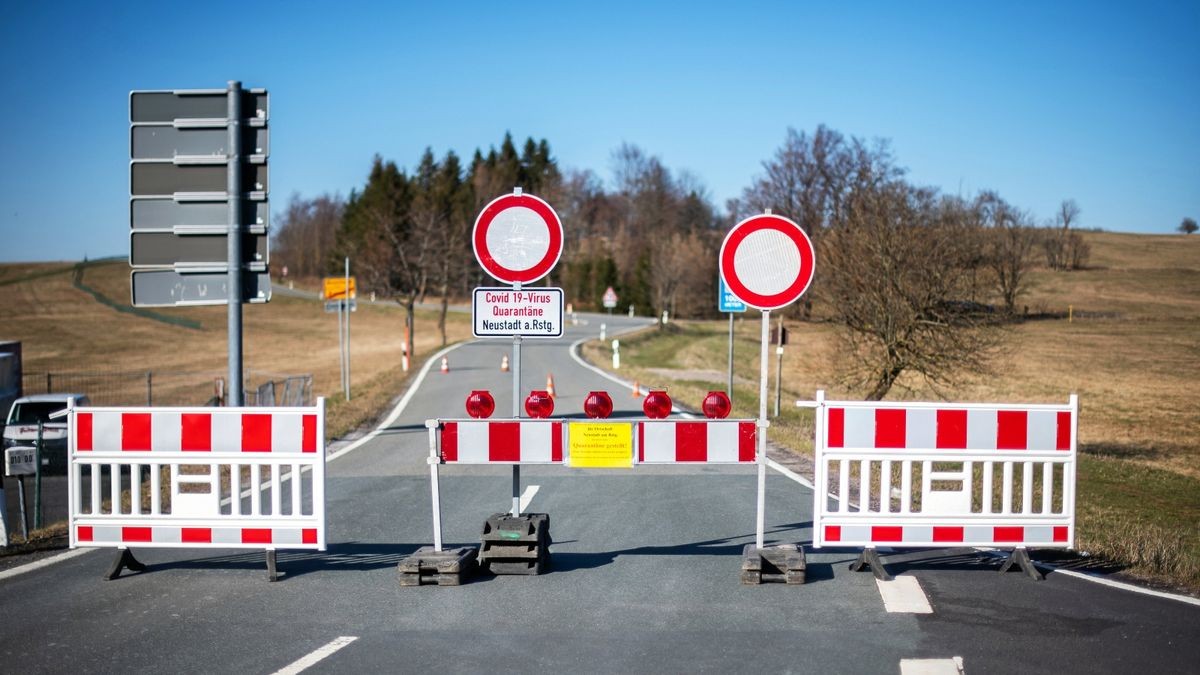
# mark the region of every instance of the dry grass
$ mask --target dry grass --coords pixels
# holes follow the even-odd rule
[[[1079,547],[1110,557],[1137,574],[1200,590],[1200,414],[1196,413],[1197,388],[1200,383],[1200,236],[1084,233],[1093,251],[1090,269],[1066,273],[1035,269],[1030,293],[1022,302],[1030,307],[1030,320],[1013,327],[988,376],[965,379],[944,393],[947,399],[964,401],[1065,402],[1071,392],[1080,396]],[[622,376],[648,384],[668,385],[674,399],[697,410],[706,390],[726,388],[727,322],[679,322],[670,329],[622,341]],[[837,355],[838,329],[830,324],[788,321],[791,342],[784,355],[781,415],[769,430],[773,441],[803,453],[812,453],[812,414],[793,406],[796,399],[810,399],[818,388],[832,398],[860,399],[864,393],[839,386]],[[748,417],[757,415],[760,318],[750,311],[736,319],[734,415]],[[939,394],[910,376],[887,398],[938,400]],[[609,364],[610,352],[602,344],[588,343],[584,353],[596,364]],[[774,406],[776,361],[772,347],[769,366],[769,412]]]

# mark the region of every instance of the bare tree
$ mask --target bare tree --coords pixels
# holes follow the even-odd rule
[[[273,229],[273,268],[287,267],[292,276],[308,277],[320,276],[328,272],[345,204],[340,196],[326,194],[310,199],[303,198],[297,193],[293,193],[283,213],[277,217],[278,224]]]
[[[975,266],[980,257],[980,231],[972,207],[956,199],[938,199],[933,191],[914,188],[899,180],[883,185],[856,189],[848,195],[844,211],[834,218],[818,244],[819,268],[815,291],[827,304],[835,320],[845,328],[843,371],[849,381],[866,387],[868,400],[880,400],[897,384],[902,373],[914,372],[935,389],[953,381],[958,374],[985,371],[990,356],[999,342],[999,325],[987,307],[967,300],[975,295]]]
[[[984,258],[991,271],[996,290],[1004,304],[1005,309],[1010,315],[1015,313],[1017,299],[1027,291],[1028,273],[1031,267],[1031,255],[1037,240],[1037,234],[1031,225],[1027,214],[1011,206],[994,192],[985,191],[975,200],[975,207],[979,218],[986,228],[984,239]]]
[[[1070,198],[1062,202],[1050,227],[1041,240],[1042,247],[1046,255],[1047,266],[1055,270],[1070,270],[1083,268],[1090,254],[1090,247],[1077,231],[1071,230],[1071,226],[1078,218],[1081,212],[1076,202]]]

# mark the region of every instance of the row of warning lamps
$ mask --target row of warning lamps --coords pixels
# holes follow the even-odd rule
[[[594,419],[608,418],[613,410],[613,400],[606,391],[591,391],[584,399],[583,407],[585,414]],[[487,390],[474,390],[468,396],[465,403],[467,412],[472,418],[481,419],[490,417],[495,408],[494,399]],[[533,390],[525,400],[524,405],[527,414],[532,418],[545,418],[550,416],[554,409],[554,398],[545,390]],[[671,399],[664,390],[652,390],[643,401],[643,411],[650,419],[662,419],[669,415],[673,406]],[[732,407],[729,397],[722,391],[710,391],[702,403],[702,409],[706,417],[713,419],[724,419],[730,414]]]

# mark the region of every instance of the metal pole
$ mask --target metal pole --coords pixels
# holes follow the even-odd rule
[[[242,166],[242,109],[242,90],[240,81],[229,81],[227,92],[227,130],[228,134],[227,181],[228,218],[229,222],[227,254],[228,276],[228,381],[230,389],[227,398],[230,406],[243,406],[242,301],[243,297],[242,278]]]
[[[34,457],[35,480],[34,485],[34,530],[42,528],[42,479],[41,464],[43,443],[44,423],[39,421],[36,439]]]
[[[758,437],[758,450],[756,459],[758,466],[758,480],[756,526],[756,545],[759,550],[764,549],[766,458],[766,430],[769,425],[767,418],[768,370],[770,310],[762,310],[760,371]]]
[[[521,349],[522,337],[516,334],[513,339],[513,388],[512,415],[514,419],[520,417],[521,402],[520,397]],[[512,504],[511,513],[514,517],[520,515],[520,496],[521,492],[520,485],[520,465],[515,463],[512,467]],[[519,292],[521,288],[521,283],[513,283],[513,292]]]
[[[19,511],[20,515],[22,534],[25,541],[28,542],[29,536],[28,520],[26,510],[26,502],[24,484],[24,476],[19,474],[18,481]]]
[[[345,285],[347,297],[347,310],[345,318],[345,388],[347,402],[351,397],[351,389],[350,385],[351,379],[350,338],[350,304],[352,301],[352,296],[350,292],[349,277],[350,264],[349,257],[345,257]]]
[[[727,393],[732,404],[733,398],[734,357],[734,317],[732,311],[729,314],[729,334],[728,357],[728,378]]]
[[[340,298],[337,301],[337,329],[339,349],[339,360],[340,382],[345,395],[345,371],[344,348],[344,336],[342,327],[343,315],[344,299]]]

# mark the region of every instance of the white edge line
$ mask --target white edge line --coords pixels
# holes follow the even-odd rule
[[[59,554],[0,572],[0,580],[8,579],[24,573],[37,570],[99,549],[90,548],[80,548],[69,550]]]
[[[367,443],[391,426],[402,413],[416,393],[428,373],[441,358],[450,352],[468,343],[469,342],[460,342],[442,349],[429,358],[398,403],[388,416],[371,432],[334,453],[326,456],[326,463],[330,462],[347,454]]]
[[[275,672],[274,675],[295,675],[309,668],[358,639],[358,636],[341,636],[296,661]]]
[[[1052,572],[1114,588],[1159,598],[1173,600],[1200,607],[1200,598],[1182,595],[1140,587],[1132,584],[1106,578],[1090,573],[1061,568],[1051,564],[1039,562],[1034,562],[1036,566],[1051,570]]]

